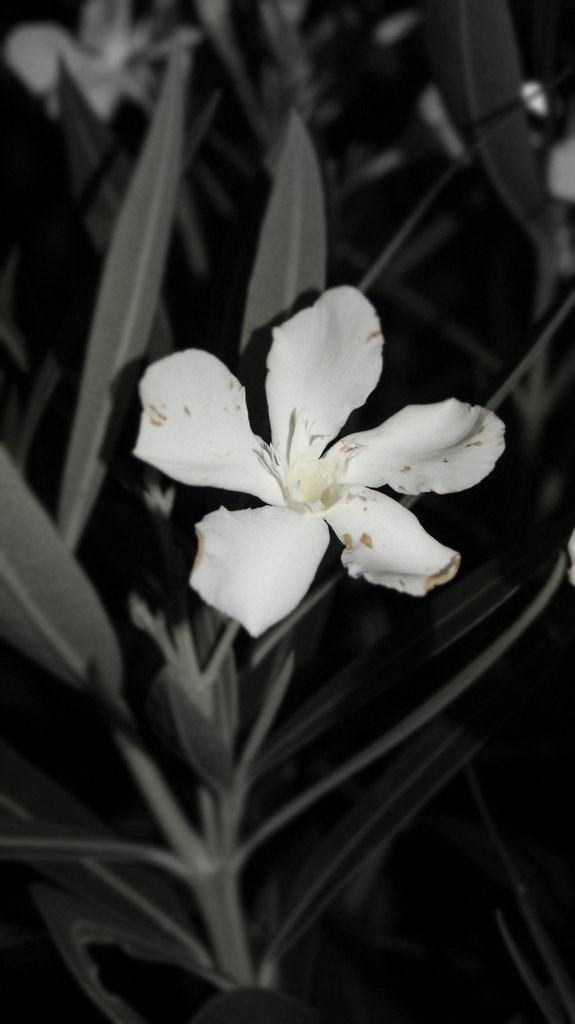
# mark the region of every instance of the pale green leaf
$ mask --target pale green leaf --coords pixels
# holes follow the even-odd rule
[[[5,451],[0,448],[0,490],[4,498],[0,520],[0,634],[29,657],[66,682],[86,689],[93,673],[101,689],[115,699],[119,694],[122,678],[121,653],[111,625],[95,591],[79,565],[65,547],[52,522],[13,465]]]
[[[248,290],[240,343],[240,353],[246,349],[254,332],[291,313],[299,299],[324,290],[326,271],[326,233],[323,188],[314,149],[304,124],[296,113],[292,111],[273,173],[273,185],[260,232],[257,250]]]
[[[3,344],[18,367],[24,371],[28,371],[29,363],[26,340],[14,322],[14,302],[17,269],[19,256],[18,250],[13,250],[5,263],[0,280],[0,344]]]
[[[105,476],[107,452],[119,427],[135,378],[133,368],[146,349],[159,294],[175,206],[183,136],[183,105],[186,71],[183,54],[176,46],[172,53],[162,92],[141,154],[115,227],[105,264],[89,339],[79,398],[66,460],[58,510],[58,523],[67,546],[73,549],[78,543]]]
[[[135,931],[151,932],[166,943],[179,949],[206,968],[210,961],[173,891],[161,878],[140,866],[117,863],[101,863],[87,857],[80,862],[37,861],[30,855],[26,860],[59,885],[87,900],[101,911],[113,914]],[[87,807],[7,745],[0,740],[0,808],[22,822],[49,821],[54,826],[95,834],[103,839],[118,840],[117,835]]]

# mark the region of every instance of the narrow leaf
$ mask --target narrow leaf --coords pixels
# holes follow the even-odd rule
[[[64,546],[50,519],[18,473],[5,452],[0,447],[0,490],[4,498],[0,523],[0,634],[29,657],[66,682],[83,687],[88,687],[90,665],[95,673],[100,687],[115,700],[119,696],[122,676],[121,656],[116,638],[99,598],[80,567]]]
[[[324,795],[345,782],[399,745],[448,707],[463,694],[504,655],[507,650],[516,642],[548,605],[564,578],[565,572],[565,557],[562,553],[549,578],[536,597],[510,626],[448,682],[368,746],[326,775],[312,787],[302,793],[268,819],[242,849],[243,856],[314,803]]]
[[[505,943],[519,973],[546,1020],[550,1024],[564,1024],[563,1016],[554,1005],[543,986],[537,977],[511,934],[502,914],[498,912],[496,916],[498,925]]]
[[[211,785],[217,788],[226,788],[232,782],[233,766],[231,756],[215,727],[185,693],[181,684],[175,679],[171,667],[165,666],[157,676],[152,686],[147,704],[147,712],[150,722],[168,748]]]
[[[59,503],[58,520],[66,544],[73,549],[78,543],[105,476],[107,453],[119,428],[134,381],[134,365],[145,352],[158,299],[175,205],[183,132],[183,95],[185,83],[185,63],[180,48],[174,47],[161,95],[139,160],[117,221],[104,269],[89,339],[80,393],[67,455]]]
[[[18,367],[25,372],[29,369],[29,361],[26,341],[14,321],[14,316],[16,276],[19,254],[18,250],[13,250],[4,266],[0,280],[0,340]]]
[[[427,21],[428,39],[433,71],[457,126],[472,141],[479,140],[479,156],[494,188],[510,212],[531,236],[542,238],[548,231],[545,193],[530,141],[526,115],[520,97],[523,78],[515,35],[506,0],[432,0],[427,0]]]
[[[108,243],[122,199],[126,193],[131,173],[131,161],[107,126],[95,115],[63,63],[60,68],[60,90],[61,118],[74,198],[80,203],[85,225],[96,249],[101,251]]]
[[[125,948],[126,939],[119,940],[117,932],[101,921],[95,921],[92,909],[66,894],[46,886],[38,885],[32,887],[32,894],[45,923],[69,970],[88,997],[112,1024],[145,1024],[145,1020],[120,998],[107,990],[102,984],[96,964],[89,954],[89,943],[118,942]]]
[[[294,884],[284,920],[265,957],[264,966],[268,967],[304,933],[337,895],[380,851],[478,751],[487,739],[526,698],[533,688],[546,677],[556,657],[563,653],[563,645],[557,644],[550,660],[548,631],[543,629],[531,638],[527,636],[513,670],[506,670],[504,686],[500,675],[486,677],[480,687],[469,692],[448,713],[438,717],[412,740],[394,763],[362,797],[324,840],[311,853]]]
[[[314,149],[305,127],[297,114],[292,111],[273,175],[274,181],[260,233],[257,251],[248,290],[240,343],[240,353],[246,349],[254,332],[293,312],[299,299],[324,290],[326,270],[326,234],[323,189]]]
[[[352,713],[388,692],[391,699],[399,684],[412,671],[453,644],[509,600],[528,579],[540,569],[552,552],[565,542],[570,528],[567,520],[525,539],[517,550],[500,560],[493,560],[436,595],[424,606],[419,607],[406,620],[346,666],[316,692],[271,738],[252,769],[252,778],[264,774]]]
[[[119,838],[111,838],[73,827],[58,825],[45,821],[3,817],[0,820],[0,860],[65,861],[73,862],[91,858],[102,862],[145,863],[171,874],[177,878],[190,881],[190,870],[181,860],[170,852],[157,847],[126,841]]]
[[[79,863],[38,862],[32,857],[28,860],[45,875],[99,908],[114,914],[134,929],[151,931],[182,950],[205,966],[209,966],[209,957],[195,934],[171,888],[157,876],[139,866],[120,864],[101,864],[89,859]],[[111,829],[79,801],[0,740],[0,807],[23,821],[48,820],[54,825],[117,839]]]
[[[194,1016],[191,1024],[319,1024],[318,1017],[313,1009],[299,1000],[284,994],[264,989],[254,989],[246,988],[230,993],[224,993],[207,1003],[199,1013]]]

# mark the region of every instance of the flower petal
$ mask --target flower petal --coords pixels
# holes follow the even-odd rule
[[[407,406],[375,429],[344,438],[335,445],[332,458],[339,459],[341,452],[356,445],[363,446],[348,459],[346,482],[378,487],[386,484],[403,493],[415,494],[431,490],[441,493],[463,490],[479,482],[491,471],[504,449],[504,424],[493,412],[452,399],[440,403]]]
[[[383,341],[378,316],[369,301],[355,288],[344,286],[326,291],[311,308],[304,310],[273,331],[273,341],[267,361],[268,373],[266,385],[273,444],[278,453],[293,460],[305,452],[288,450],[294,430],[296,416],[310,427],[306,434],[324,435],[327,442],[337,435],[352,410],[363,404],[375,386],[381,373]]]
[[[266,466],[266,452],[262,440],[251,432],[245,400],[245,390],[220,360],[205,351],[193,349],[168,356],[148,368],[140,384],[140,394],[144,410],[142,414],[138,439],[134,454],[176,480],[190,485],[211,486],[251,493],[268,502],[284,504],[280,485]]]
[[[83,55],[74,38],[64,29],[54,24],[40,22],[17,28],[7,36],[3,49],[4,61],[10,69],[26,86],[33,93],[44,96],[57,86],[60,59],[64,58],[68,67],[82,61]]]
[[[222,506],[218,511],[208,514],[196,527],[199,540],[199,549],[190,582],[192,586],[207,602],[226,614],[240,621],[252,636],[258,636],[293,610],[308,590],[329,541],[329,531],[321,518],[302,515],[291,509],[265,506],[260,508],[230,512]]]
[[[550,194],[555,199],[569,203],[575,202],[575,137],[571,136],[551,147],[548,160],[547,171],[547,183]]]
[[[129,37],[132,18],[132,0],[85,0],[80,13],[78,33],[80,38],[85,45],[101,52],[109,48],[125,47],[125,40]]]
[[[460,559],[459,554],[439,543],[425,531],[414,514],[390,497],[366,488],[362,493],[327,514],[326,520],[346,546],[341,561],[353,578],[363,576],[370,582],[386,586],[416,596],[422,596],[435,586],[451,579],[458,570]]]

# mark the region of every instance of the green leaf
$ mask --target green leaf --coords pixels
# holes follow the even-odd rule
[[[233,765],[230,752],[224,744],[214,725],[192,701],[174,676],[171,667],[165,666],[154,680],[147,702],[147,712],[150,722],[168,748],[210,784],[218,789],[225,788],[231,784],[233,773]]]
[[[100,251],[107,245],[114,226],[119,206],[127,190],[131,174],[131,161],[107,126],[95,115],[63,63],[60,64],[60,90],[61,118],[70,171],[73,196],[79,202],[85,225],[96,249]]]
[[[0,340],[18,367],[23,371],[29,371],[29,361],[26,341],[14,321],[15,292],[16,278],[19,256],[18,250],[14,249],[5,263],[0,280]]]
[[[505,943],[519,973],[548,1024],[564,1024],[563,1014],[559,1011],[530,966],[510,932],[502,914],[498,912],[496,916],[498,925]]]
[[[324,289],[326,272],[326,234],[323,189],[314,149],[304,125],[297,114],[292,110],[274,171],[274,181],[260,233],[257,251],[248,289],[240,343],[240,353],[246,349],[255,331],[291,314],[299,300]]]
[[[121,655],[113,629],[94,589],[78,564],[64,546],[50,519],[15,468],[4,450],[0,447],[0,490],[3,496],[3,506],[0,521],[0,614],[0,634],[29,657],[66,682],[84,688],[89,686],[91,673],[95,672],[99,687],[114,700],[118,700],[122,679]]]
[[[283,994],[263,989],[250,989],[246,988],[234,992],[221,994],[206,1004],[200,1012],[194,1016],[191,1024],[320,1024],[317,1015],[313,1009],[300,1001]]]
[[[39,861],[27,856],[27,861],[52,880],[107,913],[113,914],[133,930],[151,932],[166,943],[184,952],[204,967],[209,967],[210,961],[171,888],[160,878],[140,866],[117,863],[102,864],[88,858],[81,862],[65,862]],[[53,825],[114,840],[118,839],[114,832],[84,805],[5,743],[0,741],[0,807],[23,822],[48,821]]]
[[[270,739],[252,769],[251,779],[264,774],[356,711],[387,692],[391,701],[401,682],[402,701],[407,695],[403,681],[408,674],[453,644],[509,600],[530,577],[539,571],[552,552],[565,543],[569,534],[570,522],[565,520],[524,539],[518,549],[501,559],[494,559],[444,590],[438,592],[397,627],[356,658],[313,694]]]
[[[480,4],[463,0],[427,0],[427,32],[433,72],[459,128],[473,141],[479,140],[479,156],[494,188],[510,212],[528,233],[540,241],[549,231],[546,197],[530,140],[526,115],[520,99],[523,76],[515,35],[506,0],[483,0]]]
[[[105,476],[107,454],[121,423],[134,383],[138,360],[145,352],[158,299],[175,205],[182,146],[185,63],[180,49],[176,46],[172,53],[162,92],[141,154],[115,227],[105,264],[89,339],[80,393],[67,454],[59,503],[58,522],[67,546],[74,549],[78,543]]]
[[[505,674],[485,677],[481,686],[470,691],[445,713],[435,719],[412,739],[399,757],[365,793],[325,839],[315,847],[294,883],[284,920],[264,958],[262,973],[310,927],[324,909],[379,852],[479,750],[488,738],[523,701],[550,671],[549,634],[543,629],[544,635],[526,636],[513,670],[507,668]],[[564,574],[564,560],[560,559],[546,587],[558,586]],[[556,658],[562,651],[557,643],[552,652]]]
[[[107,990],[101,982],[97,966],[89,951],[90,944],[116,944],[130,952],[140,949],[137,937],[112,922],[95,914],[94,910],[73,897],[47,886],[35,885],[32,889],[32,894],[45,923],[69,970],[88,997],[108,1019],[116,1024],[145,1024],[145,1020],[120,998]]]
[[[61,378],[62,372],[60,364],[52,351],[48,350],[40,368],[36,374],[27,404],[16,450],[16,458],[18,466],[25,469],[30,448],[40,422]]]

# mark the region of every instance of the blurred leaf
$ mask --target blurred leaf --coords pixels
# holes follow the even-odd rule
[[[272,835],[326,794],[344,783],[403,742],[459,699],[479,678],[487,672],[522,635],[545,609],[565,578],[566,558],[562,552],[548,580],[514,622],[497,637],[495,641],[484,648],[479,655],[470,661],[444,685],[438,689],[429,697],[419,702],[402,718],[395,713],[399,720],[374,741],[328,773],[324,773],[321,779],[270,816],[245,844],[241,852],[243,858],[265,839]]]
[[[468,780],[484,826],[499,855],[511,883],[517,903],[539,955],[547,970],[571,1024],[575,1023],[575,989],[574,984],[550,935],[542,920],[530,893],[529,888],[516,866],[515,857],[511,855],[494,821],[482,791],[476,774],[471,765],[468,771]],[[502,917],[500,923],[504,937],[506,933]]]
[[[39,862],[50,861],[75,862],[91,858],[103,863],[146,863],[158,869],[170,873],[179,879],[189,879],[190,871],[174,854],[159,847],[124,840],[118,836],[112,838],[74,827],[58,825],[42,820],[25,820],[18,818],[0,816],[0,860],[20,860]]]
[[[27,372],[29,368],[29,361],[26,341],[14,321],[15,291],[15,281],[19,257],[19,251],[14,249],[9,256],[4,266],[0,280],[0,340],[20,370]]]
[[[146,349],[159,294],[175,205],[181,155],[183,124],[183,98],[186,66],[180,48],[174,47],[163,87],[146,140],[115,227],[105,264],[88,345],[80,392],[64,472],[59,505],[58,522],[67,546],[73,550],[79,541],[106,474],[106,454],[119,427],[135,381],[134,371]]]
[[[526,115],[520,98],[523,79],[515,35],[506,0],[456,0],[427,0],[427,33],[433,72],[457,125],[471,141],[478,141],[480,158],[493,186],[510,212],[538,243],[549,234],[546,197],[530,140]]]
[[[437,717],[413,738],[392,765],[364,794],[309,856],[294,883],[283,922],[265,956],[264,966],[269,966],[306,931],[335,897],[379,852],[479,750],[489,737],[547,675],[563,648],[557,643],[550,658],[549,636],[545,629],[543,639],[540,632],[525,637],[512,669],[508,667],[504,675],[487,676],[480,687],[470,691],[445,713]]]
[[[169,666],[164,666],[154,681],[147,702],[147,712],[150,723],[168,748],[178,757],[190,766],[206,781],[217,788],[226,788],[232,782],[233,766],[231,755],[214,726],[186,694]]]
[[[101,864],[89,859],[79,862],[36,861],[31,857],[26,861],[64,888],[76,893],[101,910],[114,915],[135,931],[151,932],[205,966],[209,966],[209,959],[171,888],[160,878],[143,868],[134,865],[116,864]],[[103,838],[118,839],[113,831],[78,800],[0,740],[0,806],[22,821],[47,820],[55,825],[96,834]]]
[[[9,373],[5,373],[0,365],[0,443],[4,443],[12,455],[17,450],[21,429],[21,421],[20,392],[18,386]]]
[[[288,995],[263,989],[250,989],[246,988],[234,992],[221,994],[207,1003],[193,1018],[191,1024],[319,1024],[318,1017],[312,1008]]]
[[[201,25],[232,80],[240,103],[256,139],[264,145],[266,138],[266,130],[262,114],[247,71],[241,48],[238,42],[234,28],[230,0],[195,0],[195,10]]]
[[[53,888],[41,885],[33,885],[32,894],[45,923],[69,970],[88,997],[108,1019],[117,1024],[145,1024],[145,1020],[120,998],[107,990],[102,984],[96,963],[89,954],[89,944],[117,944],[126,952],[141,951],[138,937],[126,932],[125,928],[95,914],[93,908],[87,906],[76,899]]]
[[[60,364],[53,352],[47,351],[41,366],[36,375],[27,403],[16,451],[16,459],[18,466],[24,469],[26,465],[29,451],[39,424],[61,378],[62,372]]]
[[[95,670],[99,688],[118,703],[122,678],[121,654],[111,625],[94,589],[78,564],[67,550],[48,516],[19,474],[4,451],[0,447],[0,490],[4,498],[0,525],[0,634],[29,657],[66,682],[86,689],[90,683],[90,669]]]
[[[255,331],[293,312],[297,301],[313,292],[320,292],[325,288],[326,265],[326,233],[323,188],[314,149],[306,129],[298,114],[292,110],[273,173],[273,185],[261,228],[258,247],[248,290],[240,343],[240,353],[246,349]]]
[[[252,778],[259,777],[360,708],[389,691],[390,701],[405,676],[453,644],[509,600],[529,578],[539,570],[553,551],[566,542],[570,523],[566,520],[524,539],[519,549],[500,560],[493,560],[434,596],[390,632],[357,657],[314,693],[271,738],[251,771]]]
[[[106,247],[112,232],[119,207],[126,193],[131,174],[131,160],[107,126],[94,113],[62,61],[60,68],[60,88],[61,120],[70,171],[73,196],[81,204],[85,224],[96,250],[100,251]]]
[[[86,228],[98,253],[106,248],[110,240],[121,204],[126,194],[133,168],[131,159],[109,129],[94,113],[73,79],[62,64],[60,84],[62,119],[74,198],[79,202]],[[158,359],[172,352],[174,347],[169,321],[161,299],[153,321],[148,349],[151,360]]]
[[[255,758],[272,725],[293,675],[295,656],[291,650],[281,666],[276,662],[268,680],[268,685],[262,701],[258,716],[250,732],[242,752],[241,765],[241,772],[245,771]]]
[[[548,1024],[564,1024],[563,1015],[554,1003],[537,977],[512,936],[502,915],[499,911],[496,916],[498,925],[505,943],[518,971]]]

